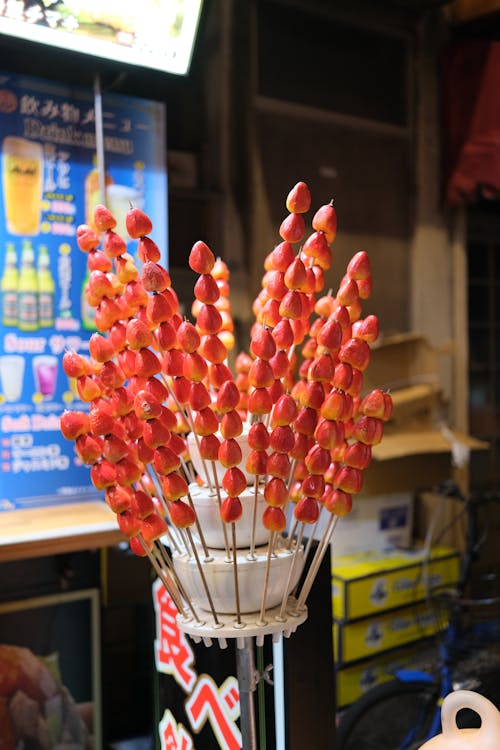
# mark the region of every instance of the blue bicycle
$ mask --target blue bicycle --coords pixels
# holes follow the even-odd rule
[[[443,496],[454,497],[463,503],[462,513],[467,517],[467,536],[458,584],[453,591],[435,589],[429,592],[429,600],[438,613],[448,612],[447,625],[440,634],[435,667],[432,671],[401,670],[395,673],[392,679],[369,690],[340,716],[336,738],[336,750],[414,750],[441,731],[441,707],[443,699],[454,689],[467,689],[482,693],[500,708],[500,604],[498,571],[493,571],[471,584],[472,568],[478,557],[483,537],[479,529],[479,512],[492,503],[499,503],[500,493],[484,493],[464,498],[453,483],[447,483],[436,489]],[[457,723],[461,727],[479,726],[479,717],[472,712],[460,712]]]

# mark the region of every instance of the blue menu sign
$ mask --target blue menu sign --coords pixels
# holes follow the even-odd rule
[[[92,223],[93,206],[100,201],[100,180],[97,172],[94,99],[92,91],[74,88],[43,80],[0,72],[0,152],[1,156],[0,255],[0,435],[1,447],[0,510],[96,498],[98,494],[90,483],[88,467],[81,464],[71,444],[60,435],[59,419],[64,408],[86,409],[62,369],[61,360],[66,349],[87,353],[89,337],[94,330],[93,309],[87,306],[83,292],[86,282],[86,255],[76,247],[76,229],[82,223]],[[126,239],[125,215],[131,203],[147,212],[153,223],[152,239],[167,253],[167,183],[165,149],[165,106],[161,103],[113,94],[103,95],[106,202],[118,221],[117,231]]]

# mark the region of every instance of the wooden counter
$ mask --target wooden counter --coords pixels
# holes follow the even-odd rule
[[[125,540],[116,523],[115,515],[103,502],[96,501],[0,512],[0,562],[92,549],[116,544]]]

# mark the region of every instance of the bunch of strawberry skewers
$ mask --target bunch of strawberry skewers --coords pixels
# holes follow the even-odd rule
[[[191,320],[183,318],[158,246],[150,237],[152,222],[139,208],[128,210],[126,231],[137,243],[138,263],[127,251],[126,242],[115,232],[116,220],[104,205],[95,206],[94,219],[99,235],[86,225],[78,227],[77,245],[88,254],[89,277],[86,296],[95,309],[96,332],[90,337],[88,357],[67,350],[62,363],[67,376],[75,378],[79,397],[89,407],[65,411],[61,417],[62,434],[73,441],[80,461],[90,466],[91,481],[103,494],[135,554],[148,557],[173,599],[188,632],[197,633],[212,615],[208,631],[236,637],[242,627],[258,632],[291,631],[307,616],[305,602],[338,520],[350,512],[353,496],[363,488],[363,473],[371,462],[371,447],[383,438],[383,424],[392,414],[391,396],[377,389],[363,395],[363,373],[370,362],[370,345],[379,335],[376,315],[362,316],[362,301],[370,296],[372,279],[368,254],[360,250],[351,259],[336,294],[324,293],[324,275],[330,266],[338,219],[333,202],[321,207],[312,218],[312,233],[306,238],[305,213],[311,208],[308,185],[299,181],[286,198],[288,214],[280,226],[281,242],[267,255],[260,293],[253,305],[255,318],[248,352],[237,354],[234,375],[227,361],[234,339],[229,300],[229,270],[202,240],[194,244],[188,263],[197,276]],[[322,528],[316,548],[312,551],[315,528]]]

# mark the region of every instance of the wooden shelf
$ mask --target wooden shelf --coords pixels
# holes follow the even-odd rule
[[[0,515],[0,562],[72,552],[108,546],[124,541],[124,537],[117,526],[114,514],[103,502],[97,501],[1,512]]]

